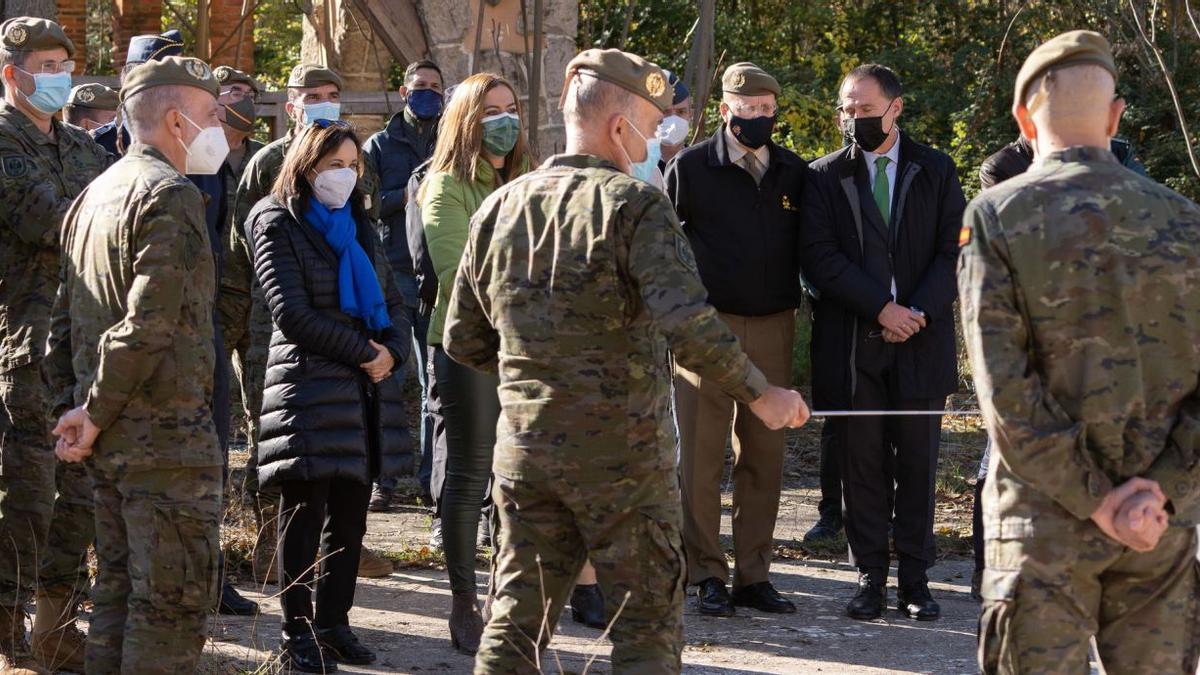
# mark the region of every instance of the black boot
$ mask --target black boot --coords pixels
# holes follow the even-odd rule
[[[449,621],[450,636],[453,648],[464,654],[473,655],[477,652],[479,648],[484,625],[478,606],[477,595],[475,591],[461,592],[452,593],[452,609]]]
[[[817,522],[803,537],[804,543],[810,543],[834,540],[842,530],[843,524],[840,516],[836,516],[827,514],[822,514]]]
[[[930,621],[937,620],[940,616],[940,605],[933,599],[926,582],[918,582],[912,584],[899,587],[897,591],[897,607],[900,612],[913,619],[920,621]]]
[[[244,597],[229,583],[223,583],[218,610],[221,615],[242,616],[253,616],[259,613],[259,607],[257,603]]]
[[[281,672],[286,673],[292,672],[311,673],[334,673],[338,670],[336,662],[331,655],[324,652],[311,633],[298,632],[297,636],[289,638],[286,633],[281,643],[281,656],[280,660]]]
[[[603,597],[597,584],[581,585],[577,584],[574,589],[570,598],[571,613],[573,621],[595,629],[603,629],[607,626],[604,615],[604,604]]]
[[[367,665],[373,663],[376,659],[376,655],[362,644],[348,626],[344,625],[326,629],[317,629],[317,642],[326,653],[341,663],[356,665]]]
[[[873,620],[881,617],[886,601],[886,577],[876,579],[869,574],[860,574],[858,591],[847,607],[847,615],[851,618],[859,620]]]

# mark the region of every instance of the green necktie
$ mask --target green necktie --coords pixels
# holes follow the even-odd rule
[[[876,173],[874,181],[873,192],[874,199],[885,224],[890,223],[890,194],[889,183],[886,171],[889,162],[889,158],[885,156],[876,157],[875,163],[876,167]]]

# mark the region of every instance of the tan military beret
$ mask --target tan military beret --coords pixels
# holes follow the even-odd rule
[[[333,84],[340,90],[344,88],[343,81],[337,73],[323,66],[312,64],[301,64],[294,67],[289,76],[286,86],[290,88],[309,88],[329,84]]]
[[[73,56],[75,49],[73,42],[68,38],[60,25],[47,19],[23,16],[10,19],[0,24],[0,43],[9,50],[30,51],[50,50],[59,47],[65,48],[69,56]]]
[[[67,105],[74,107],[110,111],[115,111],[119,106],[119,96],[117,91],[98,83],[88,83],[75,86],[70,93]]]
[[[148,88],[172,85],[191,86],[202,89],[218,98],[220,91],[219,84],[211,69],[204,61],[191,57],[170,56],[160,60],[148,61],[136,66],[125,75],[120,93],[120,99],[123,103],[135,94]]]
[[[729,66],[722,75],[722,92],[751,96],[771,94],[779,96],[782,90],[776,79],[754,64],[749,62],[741,62]]]
[[[587,73],[597,78],[621,87],[651,102],[664,113],[671,105],[674,90],[668,84],[667,77],[659,66],[636,55],[615,49],[590,49],[582,52],[572,59],[567,66],[563,90],[565,96],[570,79],[577,73]]]
[[[1043,74],[1055,69],[1084,64],[1094,64],[1102,67],[1112,74],[1115,81],[1118,75],[1109,42],[1099,33],[1083,30],[1076,30],[1061,34],[1043,43],[1028,56],[1018,74],[1015,85],[1015,102],[1023,103],[1027,89],[1030,83]]]
[[[246,73],[226,65],[222,65],[213,69],[214,74],[221,86],[224,87],[236,83],[246,84],[258,94],[263,90],[258,81]]]

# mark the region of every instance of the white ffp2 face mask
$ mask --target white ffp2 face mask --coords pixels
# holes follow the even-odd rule
[[[333,210],[342,208],[347,202],[354,190],[358,179],[356,170],[351,168],[328,169],[319,173],[313,183],[313,193],[315,198],[328,209]]]
[[[185,115],[180,114],[201,132],[188,144],[184,144],[181,138],[177,140],[184,146],[187,155],[184,173],[191,175],[213,175],[219,171],[229,152],[229,146],[223,130],[220,126],[212,127],[201,127]]]
[[[685,119],[677,115],[671,115],[664,118],[660,123],[658,129],[657,134],[664,144],[672,146],[682,145],[687,139],[689,128],[689,122]]]

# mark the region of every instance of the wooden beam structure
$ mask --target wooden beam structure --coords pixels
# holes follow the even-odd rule
[[[375,35],[379,37],[392,56],[399,63],[406,64],[429,56],[429,51],[420,15],[415,0],[352,0],[357,10],[367,18]]]

